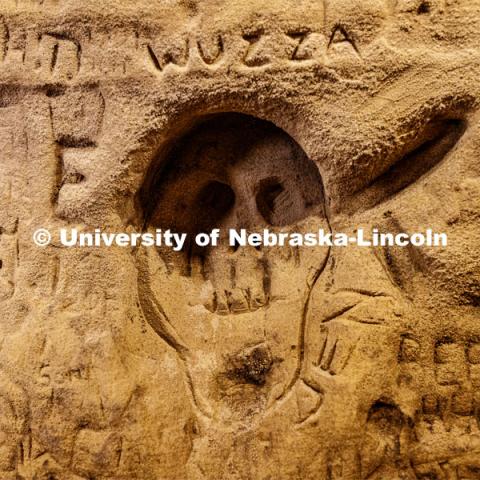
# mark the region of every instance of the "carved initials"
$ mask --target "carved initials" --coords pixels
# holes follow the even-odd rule
[[[185,45],[181,52],[175,51],[171,49],[164,51],[163,56],[159,57],[154,50],[151,45],[147,44],[147,50],[150,58],[154,66],[157,70],[161,71],[169,64],[180,66],[185,66],[188,61],[189,57],[189,41],[187,38],[185,41]]]
[[[298,61],[307,60],[311,58],[311,54],[305,51],[302,47],[304,47],[305,43],[309,36],[311,32],[294,32],[286,34],[292,39],[298,42],[297,43],[291,56],[291,60]]]
[[[359,53],[358,48],[353,40],[345,29],[341,26],[336,26],[333,30],[329,41],[328,48],[330,48],[332,44],[340,43],[345,42],[349,43],[353,48],[358,55]]]
[[[248,66],[252,67],[261,66],[269,63],[269,59],[263,56],[258,53],[260,41],[263,35],[263,32],[259,32],[252,34],[245,34],[242,38],[246,41],[250,43],[246,51],[243,59],[243,63]]]
[[[197,41],[197,46],[199,54],[203,61],[208,65],[212,65],[218,61],[221,57],[224,51],[223,37],[219,34],[216,39],[215,51],[213,54],[210,49],[206,49],[202,45],[200,40]]]
[[[52,74],[57,74],[68,78],[72,78],[79,72],[81,64],[81,47],[78,42],[63,35],[52,33],[42,35],[41,40],[41,47],[44,52],[44,56],[43,63],[47,65]]]

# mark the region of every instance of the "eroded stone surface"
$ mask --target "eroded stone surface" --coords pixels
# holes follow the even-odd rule
[[[137,479],[142,480],[303,479],[480,479],[480,179],[479,146],[480,3],[476,0],[277,0],[270,2],[176,1],[2,0],[0,8],[0,479]],[[192,232],[217,227],[256,230],[353,232],[357,227],[392,232],[441,231],[450,236],[447,248],[245,248],[187,249],[177,253],[164,249],[64,248],[57,239],[44,250],[33,245],[31,235],[40,226],[55,232],[65,226],[118,232],[170,227]]]

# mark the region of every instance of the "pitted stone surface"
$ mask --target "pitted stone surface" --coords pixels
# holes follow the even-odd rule
[[[0,479],[113,480],[311,480],[480,479],[480,55],[480,1],[474,0],[274,0],[269,2],[205,0],[1,0],[0,17]],[[306,232],[353,232],[359,227],[393,233],[432,230],[449,234],[446,248],[231,247],[223,240],[218,248],[172,251],[166,248],[64,248],[57,239],[43,250],[32,243],[32,233],[39,227],[124,232],[172,228],[192,233],[214,228]]]

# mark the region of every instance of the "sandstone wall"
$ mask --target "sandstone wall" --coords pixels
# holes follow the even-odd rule
[[[71,480],[189,480],[480,479],[480,2],[476,0],[274,0],[265,2],[205,0],[0,0],[0,479]],[[179,253],[166,248],[66,248],[59,242],[58,230],[69,227],[85,231],[128,232],[170,228],[193,233],[216,227],[297,231],[353,232],[359,227],[394,233],[432,230],[448,233],[449,245],[443,248],[277,247],[196,249],[192,244]],[[32,242],[32,233],[46,227],[54,236],[50,246],[41,249]]]

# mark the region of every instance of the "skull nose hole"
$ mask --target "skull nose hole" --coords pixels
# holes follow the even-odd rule
[[[231,246],[231,251],[234,253],[239,249],[240,245],[240,244],[235,238]]]

